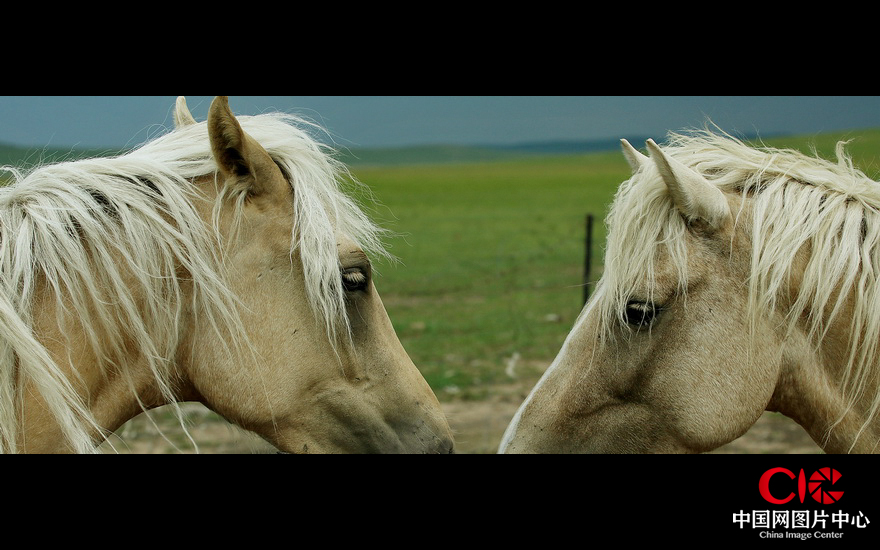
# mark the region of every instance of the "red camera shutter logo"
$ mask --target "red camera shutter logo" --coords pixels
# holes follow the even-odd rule
[[[815,501],[824,504],[830,504],[838,502],[843,495],[843,491],[835,491],[830,488],[840,479],[841,475],[837,470],[830,468],[820,468],[811,475],[808,483],[802,468],[797,476],[789,470],[785,468],[778,467],[767,470],[761,477],[759,481],[759,492],[766,501],[775,504],[785,504],[795,497],[794,491],[782,498],[777,498],[770,493],[769,484],[772,477],[777,474],[782,473],[792,480],[797,477],[797,489],[800,502],[803,503],[807,490]]]
[[[815,500],[823,504],[831,504],[839,501],[843,494],[843,491],[834,491],[823,489],[823,482],[831,482],[827,485],[833,485],[842,475],[836,470],[827,467],[819,469],[811,475],[808,485],[809,491]]]

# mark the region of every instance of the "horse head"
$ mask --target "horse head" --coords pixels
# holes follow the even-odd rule
[[[197,123],[181,97],[174,110],[174,130],[121,157],[42,168],[7,189],[0,215],[3,229],[20,226],[23,246],[14,251],[9,238],[0,242],[0,259],[5,287],[22,289],[19,302],[4,293],[0,301],[6,320],[19,316],[3,364],[18,363],[22,388],[7,393],[20,401],[0,402],[2,411],[24,411],[14,423],[2,417],[4,448],[37,452],[84,451],[143,410],[182,401],[198,401],[235,424],[258,434],[282,451],[293,453],[448,453],[454,449],[449,427],[435,395],[399,342],[375,286],[370,250],[377,249],[379,230],[339,188],[340,166],[286,116],[234,117],[225,96],[212,101],[206,122]],[[31,264],[38,268],[34,275],[18,268]]]
[[[297,227],[297,220],[309,220],[295,211],[296,194],[308,192],[298,188],[297,174],[273,157],[241,127],[223,97],[211,104],[207,122],[211,148],[218,167],[218,193],[202,205],[205,219],[217,218],[223,235],[229,287],[241,303],[241,316],[256,362],[231,362],[215,341],[216,333],[204,326],[190,330],[181,349],[186,351],[181,361],[194,397],[228,419],[263,436],[280,449],[291,452],[451,452],[453,441],[436,397],[399,342],[373,282],[372,260],[341,227],[317,240],[325,249],[311,249],[307,228]],[[184,125],[195,123],[179,103],[175,119]],[[304,255],[332,255],[317,262],[303,262]],[[213,177],[199,185],[213,190]],[[315,272],[328,265],[331,273]]]
[[[876,422],[877,383],[869,374],[876,365],[877,353],[854,350],[875,350],[880,331],[874,311],[880,300],[871,278],[880,256],[880,226],[868,199],[851,200],[857,189],[867,186],[865,175],[793,152],[761,152],[727,136],[710,136],[680,137],[664,149],[648,139],[646,156],[623,140],[623,153],[634,174],[621,185],[609,212],[604,274],[555,359],[516,414],[503,436],[500,452],[706,452],[742,436],[766,410],[782,412],[801,424],[826,451],[873,451],[880,437]]]

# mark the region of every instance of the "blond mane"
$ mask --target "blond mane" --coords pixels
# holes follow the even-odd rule
[[[201,220],[192,205],[198,191],[191,183],[193,178],[216,173],[206,123],[185,125],[120,156],[39,166],[25,170],[3,166],[13,183],[0,189],[0,452],[15,452],[19,435],[18,406],[26,380],[41,393],[75,452],[95,452],[91,434],[100,429],[61,367],[55,363],[34,330],[34,308],[43,290],[53,294],[62,335],[64,324],[79,319],[90,346],[105,368],[127,372],[120,360],[124,342],[136,342],[169,403],[175,400],[167,375],[180,334],[184,283],[192,287],[192,309],[200,313],[197,322],[208,324],[231,340],[231,348],[247,347],[234,296],[227,290],[217,218],[222,202],[233,199],[239,211],[244,198],[218,194],[214,220]],[[329,151],[306,132],[315,127],[291,115],[277,113],[239,118],[242,128],[266,149],[294,185],[294,230],[291,236],[291,254],[298,250],[304,267],[308,300],[331,340],[349,331],[336,247],[337,232],[346,235],[370,254],[386,254],[381,242],[383,231],[371,222],[346,191],[345,185],[359,185]]]
[[[778,297],[788,289],[797,252],[803,249],[811,251],[805,271],[798,273],[801,287],[787,318],[789,332],[803,319],[809,319],[808,334],[817,349],[830,326],[837,321],[849,323],[851,346],[842,383],[851,405],[863,395],[868,379],[877,373],[880,335],[880,185],[854,167],[842,141],[836,147],[837,163],[791,150],[750,146],[728,135],[704,130],[690,133],[672,133],[663,147],[664,153],[698,172],[725,193],[742,195],[751,209],[751,226],[742,228],[750,233],[753,243],[751,273],[748,283],[748,304],[752,319],[778,307]],[[606,220],[609,229],[603,278],[589,307],[600,309],[601,334],[610,337],[612,327],[626,326],[622,314],[637,285],[654,280],[657,253],[666,252],[679,282],[679,293],[686,294],[687,268],[686,227],[653,163],[647,163],[620,187]],[[876,416],[880,407],[880,395],[872,396],[871,418]],[[842,316],[845,307],[853,307]]]

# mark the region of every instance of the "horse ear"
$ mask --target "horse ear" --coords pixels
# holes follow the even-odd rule
[[[230,180],[230,185],[235,185],[253,197],[268,194],[282,187],[277,183],[283,179],[279,168],[261,145],[244,132],[229,106],[227,96],[218,96],[211,104],[208,115],[208,131],[213,153],[220,172]]]
[[[731,214],[729,204],[721,191],[697,172],[665,154],[653,140],[649,139],[647,145],[650,155],[668,188],[676,206],[688,221],[701,220],[714,229],[718,229]]]
[[[186,101],[184,96],[179,96],[176,101],[173,117],[175,128],[196,124],[196,121],[190,112],[187,106]]]
[[[623,154],[631,168],[633,173],[637,172],[641,167],[641,166],[650,161],[649,157],[644,155],[637,150],[625,139],[621,139],[621,146]]]

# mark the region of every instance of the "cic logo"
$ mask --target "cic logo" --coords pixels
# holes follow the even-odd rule
[[[799,499],[803,504],[807,491],[817,503],[830,504],[838,502],[843,494],[842,490],[838,491],[832,490],[834,484],[840,479],[841,475],[837,470],[826,467],[816,471],[807,479],[802,468],[797,476],[786,468],[777,467],[767,470],[761,477],[759,481],[759,492],[766,501],[775,504],[784,504],[792,500],[796,496],[793,491],[779,499],[770,492],[770,479],[777,474],[783,474],[791,480],[797,479],[796,486]]]

